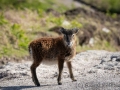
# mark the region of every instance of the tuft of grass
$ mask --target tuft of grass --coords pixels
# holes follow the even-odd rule
[[[16,42],[18,43],[18,47],[21,48],[25,49],[26,50],[27,50],[28,44],[30,40],[28,38],[25,34],[24,30],[22,30],[19,24],[13,24],[11,27],[11,31],[12,35],[14,35],[17,41]]]
[[[71,28],[77,27],[75,28],[81,28],[82,26],[82,24],[76,20],[72,20],[71,23]]]
[[[108,16],[112,17],[113,18],[117,18],[117,14],[115,13],[110,13],[109,11],[105,14]]]
[[[62,16],[62,15],[58,17],[56,17],[52,15],[51,15],[47,18],[47,22],[50,23],[54,24],[56,26],[61,26],[64,20],[65,20],[65,16]]]
[[[0,15],[0,25],[3,25],[8,23],[8,22],[5,18],[2,12]]]

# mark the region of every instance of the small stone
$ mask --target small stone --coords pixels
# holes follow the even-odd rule
[[[114,63],[115,66],[119,65],[117,64],[119,63]]]
[[[120,69],[120,67],[116,67],[119,69]]]
[[[103,32],[108,33],[111,31],[107,28],[105,26],[102,30]]]
[[[101,69],[103,67],[98,66],[97,69]]]
[[[96,73],[96,70],[91,70],[89,71],[87,72],[89,73]]]
[[[117,59],[115,60],[120,62],[120,58],[115,58]]]
[[[103,64],[105,61],[106,60],[101,60],[100,64]]]
[[[112,61],[115,57],[116,60],[117,56],[112,55],[111,58]]]
[[[0,65],[0,69],[3,69],[5,67],[1,66]]]
[[[112,64],[108,64],[108,66],[113,67],[115,66]]]
[[[103,68],[105,69],[103,70],[115,70],[114,67],[107,66]]]

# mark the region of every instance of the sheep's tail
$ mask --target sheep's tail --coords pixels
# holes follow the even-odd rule
[[[31,57],[33,55],[33,51],[32,50],[31,45],[28,46],[28,51]]]

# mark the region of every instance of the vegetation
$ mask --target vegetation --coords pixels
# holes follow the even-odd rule
[[[50,29],[56,26],[61,26],[67,28],[79,28],[86,27],[86,23],[95,24],[95,23],[91,22],[90,20],[92,20],[90,17],[89,21],[87,18],[81,15],[75,16],[75,18],[67,18],[64,14],[60,14],[70,9],[74,8],[74,6],[68,7],[58,2],[60,0],[11,0],[0,0],[0,43],[0,58],[4,56],[8,56],[21,57],[28,55],[28,45],[30,42],[30,41],[39,37],[48,36],[57,36],[57,34],[49,31]],[[104,42],[100,41],[93,46],[92,47],[88,45],[84,46],[79,46],[78,44],[77,51],[78,52],[90,49],[103,49],[115,51],[117,49],[113,49],[112,45],[106,40]],[[114,2],[114,4],[113,6],[109,6],[108,11],[113,10],[115,10],[114,9],[119,11],[118,9],[120,5],[119,6],[119,2],[117,3]],[[117,14],[113,14],[112,16],[113,18],[117,17]],[[105,3],[110,0],[103,0]],[[95,0],[87,0],[92,2]],[[107,13],[107,15],[112,15],[109,13]],[[96,26],[97,28],[98,24],[98,23],[96,23]],[[113,4],[112,1],[111,4]],[[102,48],[101,46],[102,44]]]
[[[17,0],[11,0],[13,1],[7,0],[0,0],[0,30],[0,40],[1,38],[0,45],[0,57],[5,56],[14,56],[21,57],[27,55],[28,55],[28,45],[30,42],[32,40],[41,36],[42,36],[42,33],[48,33],[45,35],[52,36],[50,35],[54,36],[55,33],[52,33],[48,31],[51,27],[58,26],[63,26],[67,28],[76,27],[81,27],[82,25],[78,22],[74,20],[67,20],[67,18],[63,15],[55,16],[54,14],[50,13],[46,13],[46,10],[49,9],[53,9],[59,11],[59,13],[61,13],[69,9],[69,8],[62,4],[60,6],[59,3],[55,0]],[[65,21],[67,21],[71,24],[67,25],[63,25],[64,20]],[[26,12],[26,16],[25,14]],[[48,14],[50,15],[47,15]]]
[[[97,8],[102,10],[103,11],[109,12],[110,13],[114,13],[112,14],[116,13],[120,13],[120,1],[118,0],[98,0],[100,1],[96,0],[84,0],[85,2],[90,4],[91,5],[95,6]]]

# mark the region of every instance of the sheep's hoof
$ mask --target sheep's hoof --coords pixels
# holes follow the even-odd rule
[[[73,80],[71,81],[73,82],[78,81],[75,79]]]
[[[38,84],[37,82],[36,86],[40,86],[39,82]]]
[[[58,82],[58,85],[62,85],[62,83],[60,82]]]
[[[36,86],[40,86],[40,83],[38,82],[34,82]]]
[[[36,86],[40,86],[40,83],[39,82],[35,82],[35,81],[36,80],[32,79],[34,83]]]

